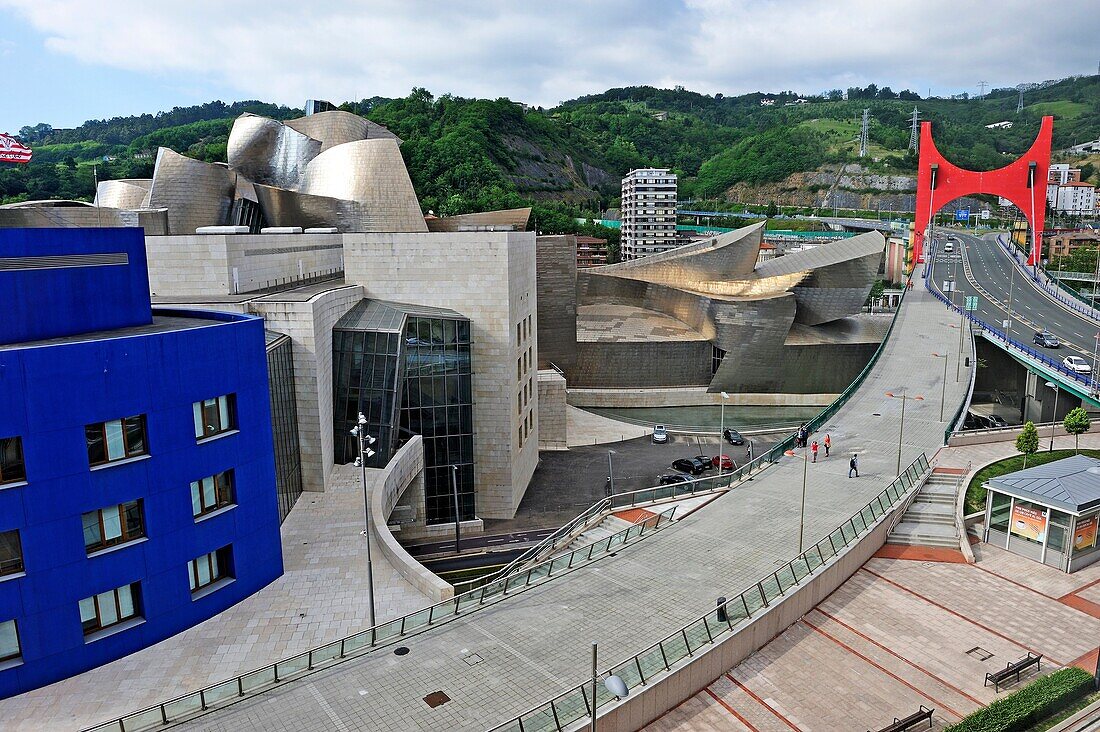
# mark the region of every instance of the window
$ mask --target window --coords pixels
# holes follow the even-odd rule
[[[0,484],[25,481],[26,476],[20,437],[0,438]]]
[[[195,518],[232,504],[234,500],[233,481],[233,470],[228,470],[190,483],[193,512]]]
[[[140,499],[85,513],[82,516],[85,545],[88,554],[110,547],[126,543],[145,536],[142,505]]]
[[[216,551],[201,556],[189,562],[188,566],[190,578],[190,588],[192,593],[202,589],[225,577],[232,577],[231,546],[226,546]]]
[[[22,573],[24,569],[20,538],[18,530],[0,531],[0,576]]]
[[[145,418],[144,414],[121,419],[87,425],[85,429],[89,461],[89,465],[94,466],[133,457],[147,453]]]
[[[235,401],[235,395],[231,394],[193,403],[195,435],[196,439],[201,439],[236,429]]]
[[[0,622],[0,662],[1,662],[21,657],[21,650],[19,642],[17,626],[15,620],[8,620],[10,621]]]
[[[118,624],[134,617],[140,617],[140,583],[133,583],[80,600],[79,605],[80,615],[83,631],[86,636],[95,632]]]

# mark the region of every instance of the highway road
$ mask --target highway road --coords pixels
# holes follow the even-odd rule
[[[936,254],[931,271],[935,286],[943,292],[945,282],[954,273],[958,288],[954,295],[954,303],[962,305],[966,295],[977,295],[979,299],[978,318],[1001,329],[1004,320],[1012,320],[1008,331],[1012,338],[1060,360],[1069,355],[1080,355],[1089,362],[1093,361],[1097,326],[1094,322],[1059,305],[1045,295],[1019,270],[1012,274],[1013,264],[1008,254],[1002,250],[993,234],[980,237],[956,231],[942,233],[954,236],[958,241],[952,254],[944,254],[942,238],[936,246]],[[1034,332],[1045,329],[1056,335],[1064,344],[1058,349],[1042,348],[1033,343]],[[1008,308],[1011,298],[1011,316]]]

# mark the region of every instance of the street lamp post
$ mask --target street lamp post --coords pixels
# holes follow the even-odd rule
[[[947,354],[932,353],[931,356],[938,358],[942,358],[944,362],[944,371],[941,395],[941,408],[939,421],[944,422],[944,411],[946,395],[946,383],[948,364],[949,359]]]
[[[612,457],[615,451],[611,450],[608,450],[608,477],[609,497],[614,496],[615,492],[614,489],[613,466]]]
[[[370,538],[370,509],[367,489],[366,470],[366,461],[376,453],[368,447],[375,442],[375,438],[366,433],[365,429],[367,422],[364,414],[360,412],[357,418],[357,424],[349,432],[358,439],[360,456],[355,460],[356,466],[361,468],[362,473],[361,477],[363,490],[365,521],[365,529],[362,533],[366,539],[366,556],[368,587],[369,617],[370,626],[375,627],[375,607]]]
[[[893,398],[898,398],[902,400],[901,414],[899,424],[899,440],[897,464],[897,475],[901,475],[903,440],[904,427],[905,405],[907,400],[923,401],[923,396],[907,396],[903,390],[898,395],[891,392],[886,392],[886,396]]]
[[[807,481],[808,465],[809,461],[806,456],[801,456],[792,450],[788,450],[783,453],[789,457],[799,457],[804,463],[800,517],[799,542],[799,554],[803,552],[804,534],[804,526],[806,499]]]
[[[1055,432],[1055,427],[1057,420],[1057,411],[1059,392],[1058,386],[1053,381],[1048,381],[1044,384],[1055,391],[1054,409],[1052,415],[1052,420],[1050,441],[1049,450],[1051,452],[1053,451]]]
[[[460,513],[457,474],[457,465],[451,464],[452,482],[455,512],[456,554],[460,554]]]
[[[724,409],[726,401],[730,398],[727,392],[723,391],[721,393],[722,400],[720,414],[720,431],[718,439],[718,477],[721,478],[723,467],[723,440],[725,436],[724,427]]]

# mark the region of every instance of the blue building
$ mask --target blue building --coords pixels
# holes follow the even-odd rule
[[[264,587],[283,573],[263,320],[251,316],[151,309],[143,234],[140,229],[0,229],[0,497],[0,698],[42,686],[132,653],[206,620]]]

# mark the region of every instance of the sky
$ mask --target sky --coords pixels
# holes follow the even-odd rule
[[[871,83],[928,94],[977,93],[982,80],[994,88],[1099,71],[1100,4],[1095,0],[971,0],[626,0],[187,0],[0,0],[0,69],[5,80],[4,104],[0,104],[0,133],[43,122],[61,129],[91,119],[153,112],[215,100],[257,99],[301,107],[307,98],[341,101],[375,96],[404,97],[414,86],[465,97],[502,97],[548,107],[567,99],[628,85],[682,86],[705,94],[792,91],[808,93]]]

